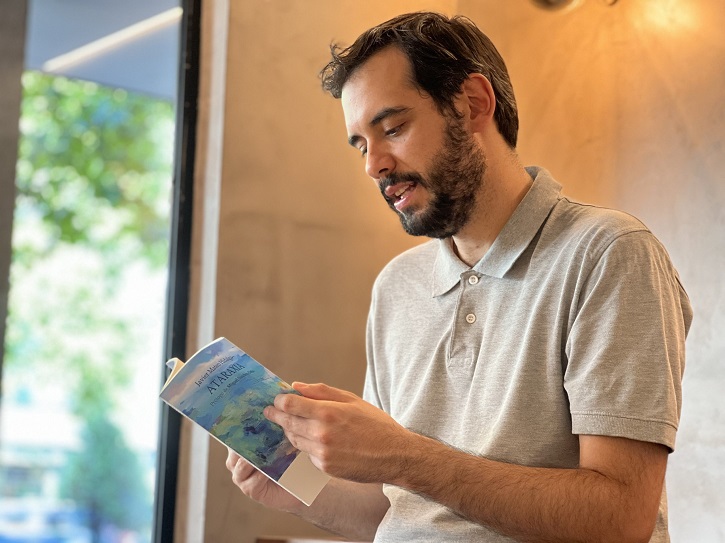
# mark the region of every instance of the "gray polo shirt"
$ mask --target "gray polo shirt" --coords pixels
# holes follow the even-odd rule
[[[560,195],[560,185],[542,168],[528,168],[534,183],[485,256],[471,269],[454,255],[450,240],[429,241],[398,256],[385,267],[375,282],[368,326],[368,368],[364,396],[408,428],[486,458],[530,466],[572,468],[578,466],[578,434],[609,435],[659,443],[673,449],[680,412],[685,338],[693,315],[688,298],[663,246],[641,222],[624,213],[573,202]],[[392,542],[441,541],[510,541],[484,528],[460,519],[446,508],[388,484],[384,488],[392,505],[378,532],[376,541]],[[667,541],[665,493],[653,541]]]

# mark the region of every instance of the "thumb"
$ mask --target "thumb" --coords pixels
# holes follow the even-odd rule
[[[325,383],[310,384],[299,382],[293,382],[292,387],[306,397],[312,399],[319,400],[343,402],[347,402],[357,397],[353,393],[324,384]]]

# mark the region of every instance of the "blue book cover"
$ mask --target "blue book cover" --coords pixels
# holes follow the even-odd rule
[[[308,456],[294,448],[284,434],[282,428],[266,419],[263,414],[264,408],[273,404],[275,396],[281,393],[300,394],[288,384],[226,338],[219,338],[198,351],[186,363],[174,358],[166,364],[174,367],[159,396],[164,402],[203,428],[218,440],[232,449],[266,475],[309,506],[329,478],[312,464]]]

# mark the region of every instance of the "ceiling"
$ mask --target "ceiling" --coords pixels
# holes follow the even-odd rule
[[[175,101],[179,60],[180,0],[40,0],[28,0],[28,24],[26,42],[25,69],[46,71],[73,78],[79,78]],[[69,53],[76,58],[58,58]]]

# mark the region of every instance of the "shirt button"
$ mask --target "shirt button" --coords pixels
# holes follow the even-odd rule
[[[468,279],[469,284],[474,285],[476,285],[479,281],[479,280],[478,276],[474,275],[470,275]]]
[[[466,315],[466,321],[470,324],[474,323],[476,321],[476,317],[475,314],[471,314],[473,313]]]

